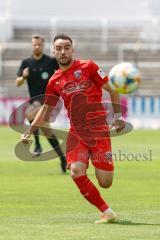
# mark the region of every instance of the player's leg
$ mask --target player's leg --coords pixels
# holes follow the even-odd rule
[[[62,171],[64,174],[66,171],[66,159],[62,150],[60,146],[59,142],[57,138],[53,133],[51,138],[47,138],[50,144],[56,152],[59,157]]]
[[[86,175],[87,165],[88,164],[78,161],[76,161],[70,164],[72,165],[69,166],[70,172],[70,176],[71,174],[72,179],[76,181],[77,178],[81,177]]]
[[[105,138],[107,139],[98,140],[95,146],[90,148],[91,152],[91,161],[95,168],[95,174],[99,184],[102,188],[109,188],[112,184],[114,172],[114,165],[112,157],[112,153],[111,144],[110,138]]]
[[[52,147],[56,152],[59,157],[62,171],[64,174],[66,171],[66,159],[64,154],[60,146],[59,142],[57,138],[53,133],[53,131],[50,127],[49,125],[48,127],[44,128],[42,128],[42,130],[48,141]]]
[[[71,164],[70,167],[71,176],[75,183],[79,189],[80,192],[85,199],[100,210],[102,212],[109,208],[109,207],[102,197],[101,197],[100,193],[96,187],[88,177],[86,172],[87,168],[87,164],[80,162],[77,161],[77,162]]]
[[[41,106],[41,104],[37,101],[33,101],[35,102],[31,102],[31,103],[27,109],[26,112],[26,116],[29,122],[30,122],[31,124],[34,119],[38,111]],[[42,148],[40,142],[39,135],[39,131],[37,128],[33,133],[35,141],[35,145],[33,153],[33,157],[34,155],[35,157],[40,155],[42,151]]]
[[[74,147],[74,140],[71,136],[70,138],[70,142],[67,138],[67,163],[69,167],[71,176],[73,180],[79,189],[80,192],[85,199],[96,207],[102,212],[109,208],[109,207],[105,201],[104,201],[95,185],[92,182],[88,177],[87,175],[87,171],[89,160],[89,155],[88,148],[84,143],[80,142],[79,142],[76,147],[76,143]],[[71,145],[73,145],[68,147],[68,141]]]
[[[112,184],[113,179],[114,171],[108,171],[96,168],[95,169],[95,174],[99,184],[102,188],[109,188]],[[106,208],[102,213],[102,215],[99,221],[94,222],[100,224],[101,223],[116,222],[118,218],[117,217],[117,216],[113,210],[108,206],[108,208]]]
[[[102,188],[109,188],[112,184],[113,179],[114,171],[108,171],[96,168],[95,169],[95,174],[99,184]]]
[[[99,184],[102,188],[109,188],[112,184],[114,172],[114,165],[112,159],[111,146],[110,139],[106,140],[97,142],[96,147],[95,145],[92,149],[91,158],[93,166],[94,164],[95,170],[95,174]],[[96,223],[104,223],[113,222],[117,221],[117,216],[109,206],[102,212],[102,214],[101,219],[95,222]]]

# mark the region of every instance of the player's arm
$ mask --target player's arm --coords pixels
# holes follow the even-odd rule
[[[119,94],[111,89],[108,83],[105,83],[102,88],[107,91],[110,95],[110,98],[113,106],[114,114],[118,114],[118,113],[122,115],[120,103],[120,99]]]
[[[24,134],[23,134],[21,139],[24,144],[27,144],[32,133],[39,127],[43,127],[46,122],[48,122],[49,118],[50,115],[53,109],[56,105],[59,99],[60,95],[56,92],[54,88],[54,83],[52,87],[52,81],[49,81],[47,86],[45,94],[45,98],[44,103],[38,112],[36,116],[30,126]]]
[[[29,75],[29,68],[24,68],[21,75],[16,78],[16,85],[19,86],[23,85],[23,84],[27,79]]]
[[[40,109],[37,114],[33,121],[29,127],[23,135],[22,134],[21,141],[25,144],[27,144],[29,140],[29,139],[34,131],[39,127],[43,127],[43,124],[48,120],[51,113],[54,107],[55,106],[50,106],[46,104],[44,104]]]
[[[109,92],[111,100],[113,106],[114,114],[114,124],[113,124],[115,127],[117,132],[118,132],[122,131],[125,126],[124,122],[119,118],[122,116],[121,112],[121,108],[120,101],[118,93],[117,93],[110,88],[108,84],[108,78],[101,68],[98,67],[98,65],[91,61],[90,64],[90,72],[91,74],[90,79],[92,79],[95,83],[99,85],[105,90]]]
[[[111,89],[107,82],[103,85],[103,89],[107,91],[110,95],[110,98],[112,103],[114,114],[114,124],[113,124],[115,127],[117,132],[118,132],[122,131],[125,127],[125,124],[122,118],[122,111],[121,107],[119,94]]]

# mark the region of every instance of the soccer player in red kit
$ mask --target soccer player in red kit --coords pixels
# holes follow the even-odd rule
[[[47,86],[45,101],[31,125],[22,137],[22,143],[27,144],[31,135],[37,126],[41,126],[46,120],[56,104],[60,96],[64,99],[64,104],[67,110],[71,126],[67,140],[67,150],[66,148],[67,163],[72,178],[75,183],[86,200],[99,209],[102,213],[100,220],[94,222],[97,223],[105,223],[117,221],[117,216],[101,196],[100,193],[96,187],[90,180],[87,175],[87,170],[90,158],[95,169],[95,174],[99,184],[103,188],[108,188],[111,186],[113,178],[114,166],[112,156],[111,144],[109,134],[109,127],[106,121],[106,117],[105,110],[102,103],[102,87],[109,92],[115,115],[119,115],[121,111],[119,103],[119,98],[118,94],[112,91],[107,84],[108,80],[103,71],[91,60],[73,60],[73,54],[74,50],[72,40],[68,35],[60,34],[54,37],[54,53],[57,61],[60,67],[51,78]],[[122,131],[125,126],[123,121],[115,120],[114,124],[117,132]]]

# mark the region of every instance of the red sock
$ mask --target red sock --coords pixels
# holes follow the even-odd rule
[[[75,179],[73,179],[76,184],[78,187],[81,193],[89,202],[95,206],[102,212],[103,212],[110,207],[106,204],[106,203],[102,198],[98,190],[95,186],[89,179],[86,175],[82,176],[81,176]]]

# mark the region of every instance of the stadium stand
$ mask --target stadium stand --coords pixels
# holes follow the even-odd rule
[[[76,57],[86,59],[93,59],[108,72],[112,66],[122,61],[135,62],[140,69],[142,76],[142,84],[137,94],[151,95],[155,95],[159,94],[160,56],[160,47],[159,43],[147,42],[147,43],[141,38],[142,34],[142,28],[134,27],[126,27],[113,27],[107,28],[105,32],[104,29],[89,27],[91,28],[61,27],[56,29],[56,32],[63,32],[69,34],[74,40],[76,47]],[[11,97],[15,95],[21,97],[27,96],[26,86],[22,86],[21,91],[15,87],[15,79],[17,68],[21,60],[22,59],[31,54],[30,43],[31,36],[36,33],[41,34],[46,38],[46,53],[51,53],[52,44],[51,44],[54,33],[50,28],[24,28],[15,28],[13,32],[13,38],[3,44],[1,56],[2,61],[1,74],[1,79],[3,91],[3,96]]]

